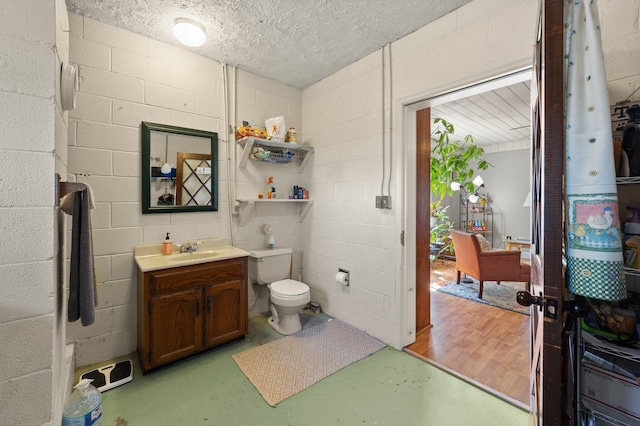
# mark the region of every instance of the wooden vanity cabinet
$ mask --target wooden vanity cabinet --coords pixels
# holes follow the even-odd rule
[[[158,367],[244,336],[248,332],[247,267],[247,256],[233,259],[138,273],[138,353],[143,372]]]

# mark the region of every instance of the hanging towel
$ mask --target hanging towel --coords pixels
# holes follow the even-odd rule
[[[626,291],[617,195],[609,103],[600,33],[597,5],[593,0],[576,0],[571,3],[569,16],[567,67],[566,187],[568,289],[575,294],[602,300],[614,301],[626,298]]]
[[[97,304],[97,291],[94,262],[90,211],[95,205],[91,188],[87,185],[87,189],[66,195],[61,202],[61,207],[64,212],[72,215],[72,236],[68,311],[68,321],[73,322],[80,319],[83,326],[87,326],[93,323],[95,319],[95,308]]]

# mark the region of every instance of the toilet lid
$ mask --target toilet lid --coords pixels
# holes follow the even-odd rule
[[[290,279],[286,279],[271,283],[270,286],[271,291],[285,296],[293,296],[302,295],[309,292],[309,287],[305,284],[295,280]]]

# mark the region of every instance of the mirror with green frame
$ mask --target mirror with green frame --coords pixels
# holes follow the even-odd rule
[[[168,213],[210,211],[218,211],[218,144],[217,133],[148,122],[142,122],[142,213]]]

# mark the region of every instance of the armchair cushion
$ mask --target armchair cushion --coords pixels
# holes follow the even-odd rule
[[[475,234],[475,236],[478,240],[479,244],[482,251],[489,251],[493,250],[493,248],[490,242],[483,236],[479,234]]]

